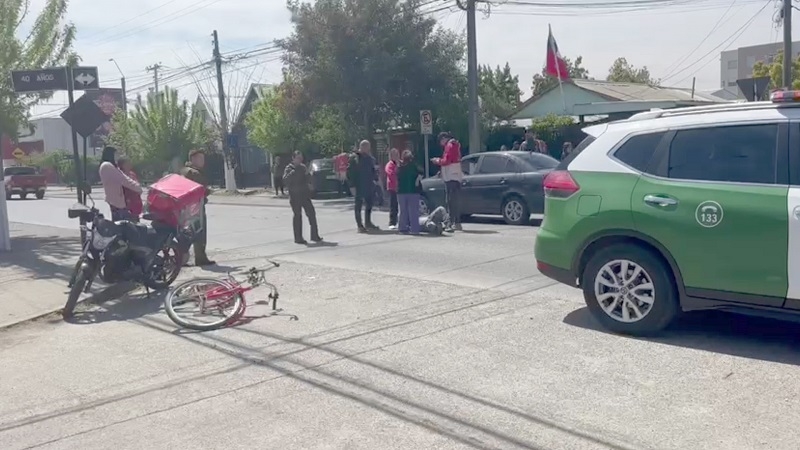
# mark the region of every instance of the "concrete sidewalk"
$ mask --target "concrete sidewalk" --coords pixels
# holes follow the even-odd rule
[[[12,251],[8,253],[0,253],[0,329],[57,312],[63,307],[69,291],[67,287],[71,272],[80,254],[80,241],[78,231],[74,230],[17,223],[12,222],[10,231]],[[122,294],[96,282],[90,294],[84,296],[83,300],[101,301],[101,297]]]

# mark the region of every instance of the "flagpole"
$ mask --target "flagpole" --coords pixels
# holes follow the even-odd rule
[[[560,71],[560,65],[557,60],[555,64],[556,69],[558,82],[564,110],[565,115],[567,112],[567,107],[566,100],[563,89],[562,79]],[[550,50],[552,54],[556,55],[556,49],[551,45]],[[552,37],[552,31],[551,26],[552,25],[548,24],[549,36]],[[553,39],[548,39],[548,42],[553,42]]]

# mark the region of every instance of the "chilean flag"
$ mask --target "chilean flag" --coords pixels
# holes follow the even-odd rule
[[[548,40],[547,44],[546,71],[547,74],[560,80],[566,80],[570,79],[569,71],[566,62],[560,53],[555,39],[552,33],[550,26],[548,26],[549,30]]]

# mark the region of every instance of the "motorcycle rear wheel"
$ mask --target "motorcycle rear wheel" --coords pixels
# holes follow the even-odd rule
[[[180,273],[184,258],[182,252],[178,243],[171,239],[164,247],[157,251],[163,253],[163,257],[156,256],[161,259],[161,267],[153,269],[149,279],[143,284],[147,287],[154,290],[160,290],[168,288],[177,278]]]

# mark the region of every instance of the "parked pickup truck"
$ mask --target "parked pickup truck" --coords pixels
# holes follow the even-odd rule
[[[46,177],[37,173],[36,169],[32,167],[8,167],[4,169],[4,179],[6,200],[11,199],[12,195],[17,195],[22,199],[26,199],[29,194],[35,195],[37,199],[43,199],[46,191]]]

